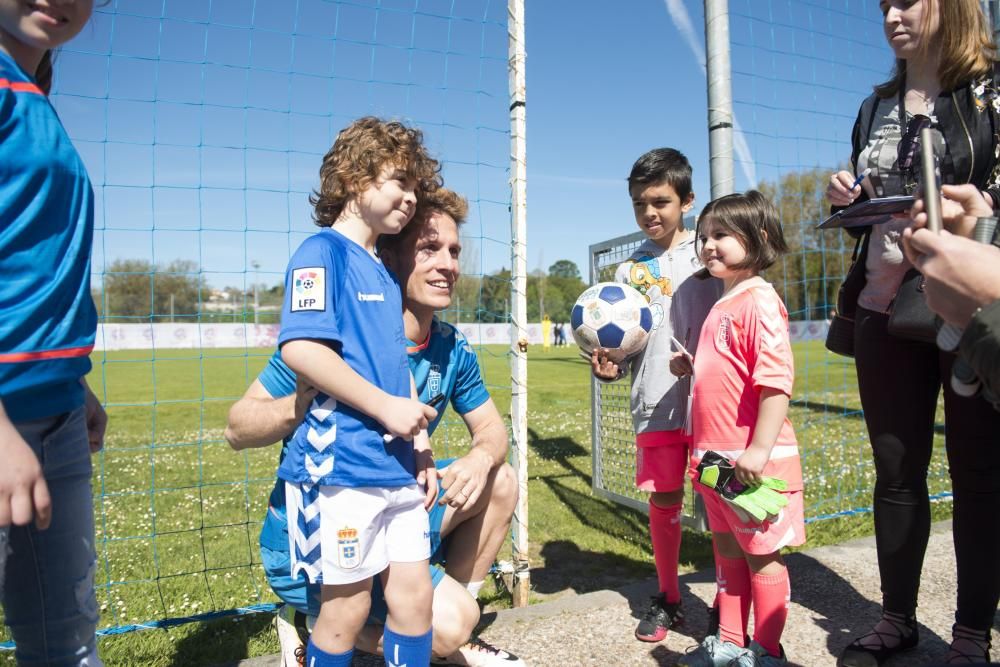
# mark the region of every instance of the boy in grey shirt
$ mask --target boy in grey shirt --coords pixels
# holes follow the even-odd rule
[[[636,627],[635,634],[640,641],[658,642],[683,621],[678,580],[678,569],[684,480],[692,441],[686,425],[690,378],[676,378],[668,369],[672,352],[671,336],[677,338],[693,354],[704,319],[722,292],[719,280],[692,276],[702,270],[692,230],[685,230],[682,217],[694,206],[690,165],[685,155],[671,148],[658,148],[645,153],[635,163],[627,180],[636,222],[647,238],[631,257],[616,269],[615,280],[632,286],[646,296],[654,319],[646,347],[627,361],[628,368],[618,366],[603,349],[594,350],[591,358],[593,374],[601,381],[614,381],[631,372],[631,407],[637,447],[636,484],[639,489],[650,492],[649,516],[651,538],[660,591]]]

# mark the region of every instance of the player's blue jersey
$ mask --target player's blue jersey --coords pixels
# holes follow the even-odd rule
[[[0,274],[0,396],[7,414],[15,422],[57,415],[83,405],[83,390],[79,380],[89,372],[96,328],[96,312],[90,292],[90,263],[94,218],[94,198],[86,170],[47,97],[10,57],[0,50]]]
[[[378,259],[336,230],[328,228],[305,240],[292,257],[287,271],[279,346],[298,339],[321,340],[337,352],[362,378],[393,396],[410,397],[410,380],[402,316],[402,302],[398,282]],[[280,478],[290,482],[355,487],[398,487],[414,483],[415,464],[412,443],[396,438],[386,445],[383,426],[371,417],[322,393],[313,400],[304,420],[288,442],[288,452],[277,472]]]
[[[482,405],[490,398],[483,382],[476,356],[463,335],[452,326],[435,319],[427,340],[420,344],[409,343],[409,366],[414,376],[421,401],[426,402],[436,395],[443,394],[457,414],[464,415]],[[269,499],[269,511],[261,531],[260,540],[261,545],[274,551],[287,552],[289,547],[287,534],[284,481],[278,480]],[[272,397],[278,398],[295,393],[296,376],[282,360],[278,349],[257,378]],[[445,410],[442,404],[438,409],[438,416],[427,428],[432,435]],[[285,446],[280,456],[285,457]]]
[[[476,355],[463,335],[451,325],[434,319],[427,340],[420,344],[408,343],[409,363],[421,401],[426,403],[438,395],[444,395],[458,414],[463,415],[482,405],[489,397],[482,380]],[[438,409],[438,416],[429,424],[428,432],[432,433],[442,418],[445,409],[442,404]]]

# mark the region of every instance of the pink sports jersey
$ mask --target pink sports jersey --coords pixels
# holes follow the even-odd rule
[[[696,468],[705,451],[712,450],[733,460],[737,459],[750,444],[757,420],[761,390],[766,387],[792,395],[794,369],[786,308],[772,286],[761,278],[755,277],[738,285],[715,304],[702,327],[695,359],[692,416],[693,425],[692,472]],[[803,489],[798,445],[791,423],[786,416],[763,474],[786,480],[790,492]]]

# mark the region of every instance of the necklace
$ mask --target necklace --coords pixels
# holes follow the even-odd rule
[[[906,91],[907,101],[914,103],[911,105],[921,107],[915,111],[920,113],[928,113],[934,109],[937,94],[931,95],[922,90],[914,89],[910,89]],[[908,104],[907,107],[912,106]],[[911,111],[911,109],[906,110]]]

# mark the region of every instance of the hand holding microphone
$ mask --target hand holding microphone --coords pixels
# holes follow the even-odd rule
[[[903,244],[907,257],[924,276],[927,305],[945,321],[938,330],[937,343],[939,348],[946,351],[956,351],[967,324],[976,308],[993,300],[984,295],[978,299],[975,294],[997,282],[988,267],[995,266],[996,259],[989,261],[981,255],[996,255],[1000,251],[991,245],[997,222],[990,207],[974,185],[942,186],[942,192],[948,198],[949,218],[942,221],[942,204],[937,186],[937,176],[932,151],[924,151],[922,156],[923,196],[914,206],[914,226],[904,231]],[[980,379],[961,357],[955,359],[950,385],[957,395],[974,397],[981,389]],[[967,239],[942,230],[943,225],[963,232],[971,228],[973,239]],[[930,146],[929,128],[920,133],[923,146]]]

